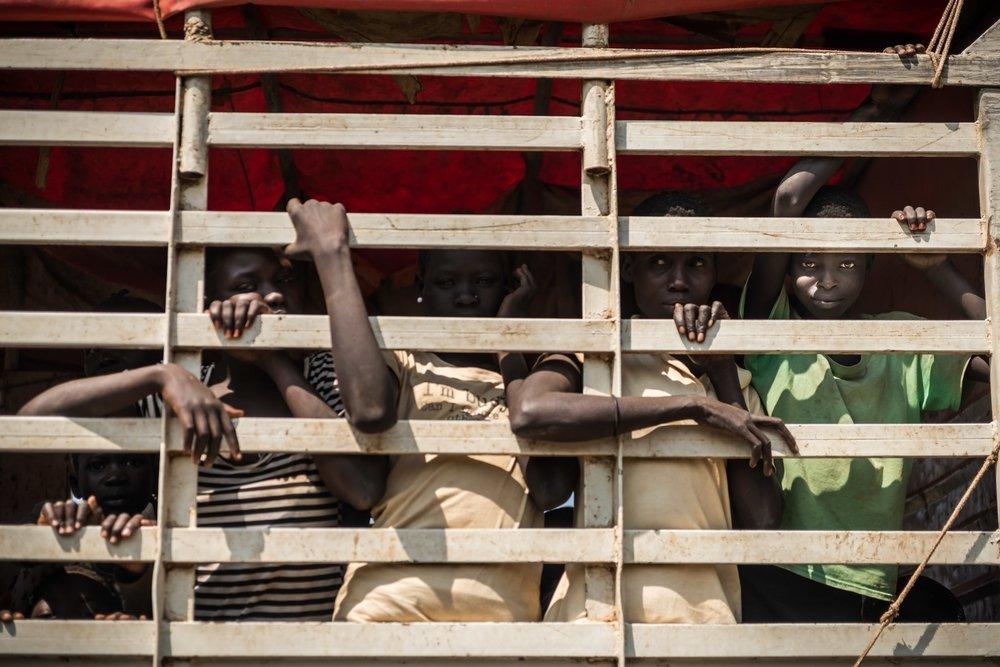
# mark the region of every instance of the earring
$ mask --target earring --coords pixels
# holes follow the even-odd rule
[[[423,300],[422,296],[418,296],[416,300],[417,303],[419,304],[423,302]]]

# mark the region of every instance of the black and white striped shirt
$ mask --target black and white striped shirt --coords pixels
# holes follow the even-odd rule
[[[339,503],[326,489],[310,456],[284,453],[266,453],[255,461],[234,465],[223,459],[217,460],[212,468],[200,468],[198,478],[197,518],[199,527],[266,529],[272,527],[336,527],[341,524]],[[313,564],[217,563],[197,567],[195,594],[195,616],[197,620],[218,621],[331,621],[334,600],[343,578],[343,567],[338,564]],[[323,386],[316,387],[317,393],[342,416],[343,410],[331,361]],[[162,399],[156,395],[140,402],[140,413],[158,417],[162,412]],[[213,369],[207,366],[202,369],[202,381],[208,383]],[[306,365],[311,369],[314,363],[311,358]]]

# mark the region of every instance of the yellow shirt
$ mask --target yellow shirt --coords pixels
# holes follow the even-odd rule
[[[477,564],[419,565],[355,563],[349,566],[335,605],[334,620],[371,622],[452,621],[538,621],[540,564]],[[514,456],[419,455],[392,457],[384,499],[372,510],[375,528],[542,528],[542,514],[530,499],[523,476]],[[430,352],[395,352],[393,362],[401,384],[399,419],[472,420],[506,420],[507,414],[502,378],[498,372],[477,368],[451,366]]]
[[[732,529],[725,460],[716,459],[650,459],[626,458],[623,469],[624,528],[638,530],[677,529]],[[651,623],[730,624],[740,621],[740,585],[736,565],[626,565],[623,574],[623,608],[626,622]],[[668,354],[628,354],[623,356],[622,383],[624,396],[669,396],[686,395],[715,396],[707,378],[699,379],[683,364]],[[545,617],[545,621],[573,621],[585,618],[583,567],[568,566]],[[740,381],[748,407],[753,412],[761,412],[759,398],[750,386],[750,374],[740,369]],[[636,432],[636,436],[648,434],[656,428]]]

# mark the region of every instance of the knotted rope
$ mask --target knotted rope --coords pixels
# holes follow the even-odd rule
[[[944,66],[947,61],[953,38],[957,28],[959,16],[964,5],[964,0],[949,0],[932,37],[927,46],[927,52],[935,66],[934,75],[931,82],[933,88],[944,87],[941,80]]]

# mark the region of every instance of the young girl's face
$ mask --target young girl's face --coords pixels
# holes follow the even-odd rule
[[[818,319],[833,319],[842,317],[860,296],[866,278],[868,260],[864,254],[856,253],[841,254],[827,253],[804,253],[792,255],[789,268],[795,298],[808,313]]]
[[[425,252],[420,282],[420,294],[425,310],[429,315],[444,317],[495,317],[502,301],[508,292],[508,280],[502,255],[493,251],[459,250],[437,250]]]
[[[275,313],[301,314],[304,310],[305,292],[300,273],[290,260],[267,249],[239,249],[222,252],[216,257],[207,276],[206,292],[211,300],[224,300],[243,293],[258,293]]]
[[[715,257],[710,253],[688,252],[641,252],[631,254],[624,259],[623,270],[625,279],[633,284],[637,305],[643,317],[653,319],[669,319],[673,317],[674,306],[679,303],[707,304],[716,281]]]

